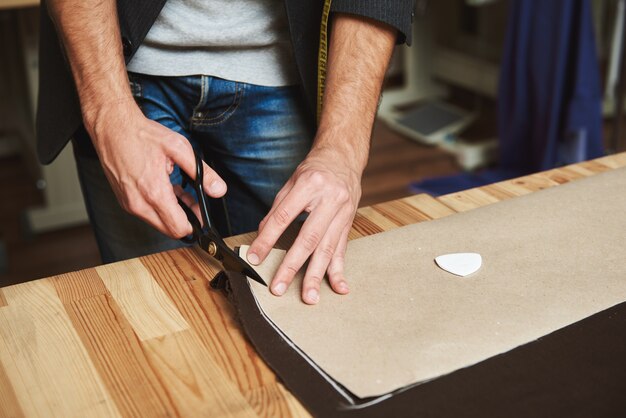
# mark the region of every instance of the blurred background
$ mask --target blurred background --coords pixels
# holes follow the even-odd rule
[[[443,194],[544,169],[626,150],[626,139],[622,126],[626,68],[623,63],[625,32],[625,0],[568,0],[547,2],[540,0],[456,0],[416,1],[412,47],[398,46],[389,69],[379,115],[373,134],[370,163],[364,175],[362,207],[418,193]],[[70,147],[50,166],[41,166],[36,159],[34,121],[38,87],[38,0],[0,0],[0,287],[100,264],[96,243],[88,223]]]

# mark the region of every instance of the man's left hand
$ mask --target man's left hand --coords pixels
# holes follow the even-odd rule
[[[293,245],[284,258],[270,286],[271,291],[276,295],[284,294],[297,273],[310,256],[310,261],[305,273],[302,291],[302,298],[305,303],[314,304],[318,302],[321,283],[327,272],[331,288],[339,294],[345,294],[350,291],[343,273],[345,252],[349,233],[361,195],[361,166],[355,162],[353,156],[347,155],[345,151],[327,145],[322,147],[313,148],[305,160],[300,164],[291,178],[279,192],[269,213],[260,223],[258,235],[248,251],[248,261],[255,265],[262,262],[285,230],[303,211],[309,213]]]
[[[328,58],[328,67],[322,111],[312,150],[278,194],[269,213],[260,224],[259,233],[248,252],[248,260],[252,265],[262,262],[287,227],[304,211],[309,215],[294,243],[281,264],[270,286],[271,291],[278,296],[284,294],[296,274],[310,256],[302,288],[302,298],[305,303],[314,304],[318,302],[321,282],[327,272],[331,287],[336,293],[347,294],[349,290],[343,271],[348,236],[361,194],[361,177],[367,161],[371,134],[385,72],[396,40],[396,30],[386,24],[350,14],[334,13]]]

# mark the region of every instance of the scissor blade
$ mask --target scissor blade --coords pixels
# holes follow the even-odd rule
[[[225,270],[236,271],[241,273],[245,275],[251,279],[267,287],[267,285],[260,275],[256,272],[252,266],[251,266],[231,249],[225,246],[225,247],[219,249],[222,251],[223,258],[222,263],[225,269]]]
[[[263,279],[261,277],[253,268],[249,267],[248,268],[244,268],[243,272],[242,270],[241,272],[251,279],[261,284],[266,287],[267,287],[267,285]]]

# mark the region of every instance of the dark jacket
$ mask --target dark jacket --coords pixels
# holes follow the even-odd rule
[[[55,158],[82,124],[81,114],[76,90],[69,67],[64,58],[59,40],[52,22],[48,14],[44,0],[41,16],[40,46],[39,98],[36,124],[38,157],[42,163],[48,164]],[[285,0],[285,2],[295,57],[305,95],[310,106],[312,119],[314,117],[317,77],[317,59],[323,0]],[[410,41],[410,31],[413,9],[413,0],[333,0],[331,11],[365,16],[391,25],[399,31],[398,42]],[[161,10],[166,0],[118,0],[117,4],[125,61],[129,61],[145,37]]]

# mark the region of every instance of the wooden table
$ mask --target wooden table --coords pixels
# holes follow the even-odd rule
[[[38,6],[41,2],[38,0],[0,0],[0,10],[9,9],[13,9]]]
[[[182,249],[39,280],[0,289],[0,416],[58,416],[62,417],[115,416],[308,416],[307,412],[280,383],[247,342],[234,317],[233,309],[222,293],[207,290],[208,281],[218,270],[218,266],[200,252],[193,249]],[[626,153],[599,159],[437,198],[419,195],[360,209],[350,235],[352,239],[409,224],[438,218],[550,187],[626,165]],[[250,243],[253,234],[228,239],[231,245]]]

